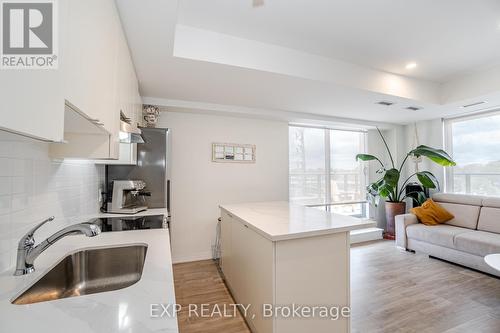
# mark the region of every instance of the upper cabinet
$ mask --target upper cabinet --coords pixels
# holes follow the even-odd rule
[[[116,66],[117,88],[116,102],[119,106],[120,111],[124,113],[126,117],[130,118],[132,125],[136,126],[141,123],[141,119],[139,117],[142,112],[142,101],[139,94],[138,83],[135,70],[130,52],[128,46],[125,35],[121,32],[117,38],[118,48]]]
[[[120,111],[124,112],[127,116],[137,122],[137,110],[142,108],[135,71],[114,0],[66,0],[58,1],[59,23],[59,68],[55,70],[20,70],[2,71],[0,78],[1,97],[0,102],[1,113],[0,128],[51,142],[50,155],[58,158],[118,159],[120,151],[119,139],[120,123]]]
[[[116,78],[116,63],[118,48],[117,39],[121,29],[119,18],[113,0],[70,0],[69,23],[65,32],[65,49],[67,50],[62,69],[66,83],[63,89],[65,98],[68,102],[91,118],[101,123],[106,130],[111,133],[119,127],[119,111],[115,101],[117,79]]]
[[[52,142],[62,142],[64,138],[64,97],[62,89],[63,83],[61,65],[66,55],[66,51],[62,46],[60,41],[58,55],[60,60],[58,69],[0,69],[0,129],[6,130],[37,139]],[[64,31],[64,27],[68,25],[68,2],[59,0],[58,7],[60,32]],[[58,39],[62,39],[62,32]]]

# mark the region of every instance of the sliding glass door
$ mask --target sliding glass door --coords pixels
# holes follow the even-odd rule
[[[321,208],[330,211],[350,215],[365,216],[365,198],[366,176],[362,165],[354,160],[357,154],[365,151],[366,132],[360,131],[354,131],[294,126],[290,126],[289,131],[290,201],[297,203]]]

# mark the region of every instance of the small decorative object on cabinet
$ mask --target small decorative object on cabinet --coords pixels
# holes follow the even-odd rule
[[[375,182],[367,186],[367,195],[373,205],[377,207],[380,197],[385,198],[386,224],[386,229],[384,234],[384,238],[389,239],[395,239],[394,222],[395,215],[404,214],[406,210],[406,204],[405,199],[410,197],[421,205],[427,198],[425,189],[439,189],[439,183],[436,177],[430,171],[417,171],[409,176],[400,186],[400,179],[401,173],[406,162],[410,158],[419,158],[423,156],[440,165],[445,166],[455,166],[456,164],[450,156],[443,150],[421,145],[408,152],[401,165],[397,168],[390,150],[384,137],[377,127],[378,132],[387,151],[390,159],[390,167],[386,167],[379,158],[373,155],[365,154],[360,154],[356,155],[356,160],[367,161],[375,160],[380,164],[380,168],[376,172],[381,175],[381,178]],[[414,188],[411,192],[405,190],[413,179],[418,180],[417,184],[421,185],[421,188]],[[416,184],[412,182],[412,187]]]
[[[216,143],[212,143],[212,162],[222,162],[245,163],[255,163],[256,153],[256,149],[255,145],[245,144]]]
[[[160,113],[159,109],[157,106],[149,105],[144,105],[143,110],[144,119],[146,123],[146,126],[152,128],[156,127]]]

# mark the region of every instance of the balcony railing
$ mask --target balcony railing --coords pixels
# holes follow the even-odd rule
[[[464,173],[466,172],[453,172],[453,192],[460,193],[472,194],[493,195],[500,195],[500,173],[490,172]]]
[[[329,174],[330,186],[328,190],[326,182],[327,175],[323,173],[290,173],[290,201],[312,207],[346,215],[361,216],[363,217],[367,215],[367,207],[365,199],[364,182],[364,176],[357,172],[337,172]],[[329,191],[329,201],[327,198],[327,191]]]

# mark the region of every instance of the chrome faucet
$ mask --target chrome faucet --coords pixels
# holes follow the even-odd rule
[[[43,225],[46,223],[54,220],[54,216],[52,216],[43,221],[30,230],[20,240],[18,244],[16,270],[14,275],[18,276],[31,273],[35,270],[34,265],[34,261],[38,256],[59,239],[71,234],[83,234],[89,237],[97,236],[101,231],[97,225],[92,223],[82,223],[71,225],[58,231],[36,246],[35,245],[34,233]]]

